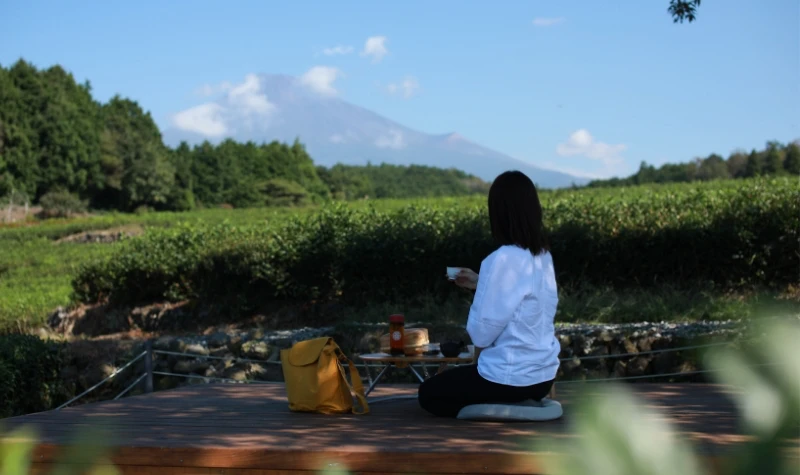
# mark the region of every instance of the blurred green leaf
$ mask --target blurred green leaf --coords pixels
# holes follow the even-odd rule
[[[91,475],[119,475],[119,471],[112,463],[109,457],[111,448],[114,444],[113,431],[107,423],[99,422],[79,430],[73,435],[73,439],[62,448],[50,475],[61,475],[84,474],[89,467]],[[37,444],[37,434],[32,428],[24,426],[0,437],[0,475],[26,475],[30,472],[33,450]]]
[[[28,475],[30,468],[32,452],[36,445],[37,436],[34,430],[28,427],[22,427],[0,436],[0,474],[5,475]]]
[[[320,475],[349,475],[351,472],[337,463],[327,464],[322,470],[319,471]]]
[[[796,473],[796,467],[788,463],[786,451],[791,448],[789,440],[798,436],[798,424],[800,420],[800,348],[797,343],[800,339],[800,327],[796,322],[771,320],[767,322],[758,322],[755,331],[765,337],[752,347],[738,350],[726,349],[715,349],[708,352],[705,359],[709,368],[716,370],[715,377],[719,382],[734,387],[731,395],[743,414],[744,430],[755,436],[754,440],[746,444],[729,465],[731,474],[748,475],[754,473],[765,475]]]
[[[114,445],[115,438],[110,424],[103,421],[93,421],[91,425],[82,427],[73,434],[73,438],[69,445],[65,446],[59,457],[56,467],[51,475],[69,475],[81,473],[76,467],[83,467],[97,465],[110,465],[103,471],[107,474],[111,464],[108,458]],[[112,473],[118,473],[115,468]]]
[[[728,349],[720,349],[710,352],[706,357],[706,363],[709,367],[718,371],[715,377],[724,384],[730,385],[738,389],[729,394],[735,401],[741,412],[748,427],[754,429],[760,436],[768,437],[775,433],[786,414],[785,403],[779,389],[770,383],[763,368],[755,368],[750,366],[751,362],[742,352],[738,352]]]
[[[645,409],[644,405],[626,387],[619,385],[602,386],[596,393],[584,398],[575,410],[573,430],[577,437],[567,442],[554,443],[549,449],[558,455],[549,462],[548,473],[555,475],[665,475],[669,474],[694,475],[702,474],[701,465],[691,448],[685,441],[676,437],[671,425],[657,413]]]
[[[771,324],[765,330],[766,340],[769,344],[757,346],[758,359],[765,363],[779,363],[774,365],[770,365],[766,370],[771,377],[771,381],[780,388],[781,392],[787,399],[787,404],[790,412],[788,416],[796,422],[800,417],[800,345],[800,323],[796,319],[793,324],[788,320]]]

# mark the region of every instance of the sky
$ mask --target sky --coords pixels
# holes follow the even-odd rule
[[[6,67],[21,58],[43,68],[59,63],[80,81],[90,81],[96,99],[103,101],[117,94],[137,100],[164,130],[186,111],[204,102],[204,96],[226,85],[245,85],[249,74],[287,74],[304,78],[316,87],[419,131],[437,134],[456,132],[472,141],[536,165],[589,177],[624,176],[635,172],[642,161],[656,165],[742,149],[762,148],[768,140],[788,141],[800,138],[800,0],[703,0],[695,23],[674,24],[667,11],[669,0],[593,0],[413,1],[212,1],[142,0],[135,2],[28,0],[0,0],[0,64]]]

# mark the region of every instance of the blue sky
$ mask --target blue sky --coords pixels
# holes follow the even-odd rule
[[[315,79],[347,100],[413,128],[430,133],[457,132],[475,142],[538,165],[590,176],[624,175],[634,172],[642,160],[655,164],[688,160],[714,152],[726,155],[736,148],[761,148],[768,139],[787,141],[800,137],[800,3],[796,0],[704,0],[695,23],[673,24],[667,12],[668,0],[481,1],[389,2],[361,1],[139,1],[135,2],[0,0],[0,64],[6,66],[22,57],[42,68],[59,63],[81,80],[89,80],[99,101],[118,93],[138,101],[164,129],[175,114],[204,102],[201,91],[224,83],[243,84],[248,73],[282,73],[300,76],[315,70]]]

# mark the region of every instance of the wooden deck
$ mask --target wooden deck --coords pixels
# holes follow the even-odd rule
[[[28,424],[35,426],[43,440],[35,453],[35,473],[48,468],[62,446],[78,428],[105,421],[111,424],[115,436],[112,461],[125,473],[168,474],[294,474],[331,468],[364,473],[495,473],[532,474],[541,473],[541,460],[547,454],[531,449],[537,441],[571,437],[568,422],[574,411],[571,402],[575,395],[567,386],[559,387],[557,395],[566,410],[564,418],[557,421],[528,424],[475,423],[431,417],[422,411],[414,400],[397,400],[374,403],[366,416],[327,416],[289,412],[282,385],[237,385],[219,384],[193,386],[113,401],[88,404],[55,412],[51,411],[3,420],[0,424],[6,429]],[[714,460],[725,457],[746,439],[738,433],[736,414],[722,387],[696,384],[655,385],[633,385],[649,405],[665,412],[684,437],[697,442],[703,455]],[[414,387],[379,387],[372,396],[414,394]]]

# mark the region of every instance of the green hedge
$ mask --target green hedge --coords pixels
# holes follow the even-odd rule
[[[0,409],[0,418],[9,417],[47,410],[64,401],[67,393],[60,377],[63,360],[63,345],[57,342],[45,341],[34,335],[12,334],[0,336]]]
[[[186,226],[154,231],[126,243],[112,259],[83,267],[74,281],[75,297],[89,303],[109,297],[112,302],[133,303],[183,299],[255,307],[274,300],[312,301],[333,299],[356,302],[414,298],[423,295],[444,296],[455,289],[443,279],[445,265],[464,265],[477,270],[482,259],[493,250],[484,202],[471,200],[460,206],[412,206],[386,212],[371,208],[355,210],[340,205],[327,208],[304,219],[291,219],[280,227],[215,225],[206,227]],[[794,178],[713,183],[551,193],[544,195],[545,214],[560,285],[567,288],[576,286],[643,287],[666,284],[681,288],[698,286],[781,286],[798,281],[800,233],[800,188]]]

